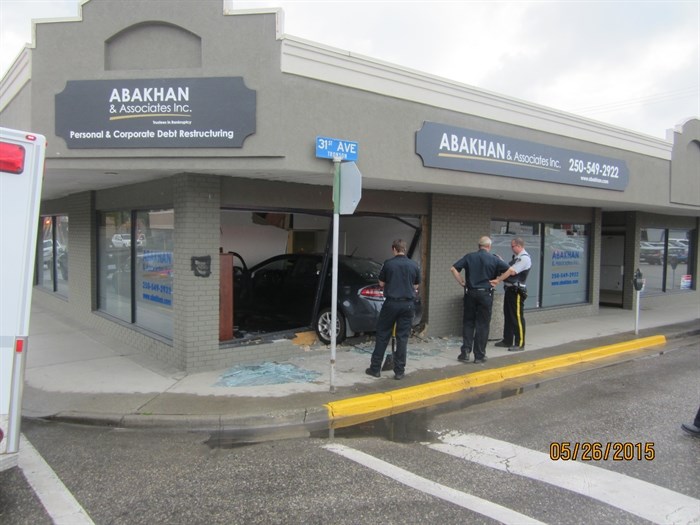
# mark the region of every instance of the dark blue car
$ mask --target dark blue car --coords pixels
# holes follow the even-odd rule
[[[330,257],[327,263],[326,277],[321,287],[320,277],[323,270],[324,254],[285,254],[270,258],[248,269],[244,266],[237,268],[234,279],[234,323],[240,331],[276,331],[313,326],[322,343],[329,344],[331,335],[331,264]],[[378,276],[382,265],[371,259],[340,255],[339,262],[336,342],[341,342],[348,336],[366,332],[374,332],[384,298],[383,292],[378,283]],[[420,322],[421,314],[420,301],[418,307],[414,325]]]

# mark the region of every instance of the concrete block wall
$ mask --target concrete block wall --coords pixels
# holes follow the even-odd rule
[[[94,192],[85,192],[68,196],[59,208],[51,211],[50,215],[67,215],[69,220],[68,249],[68,268],[70,308],[81,313],[92,312],[96,302],[92,292],[96,278],[95,273],[95,251],[93,247],[95,233]],[[79,282],[85,286],[73,286],[73,282]]]
[[[450,267],[465,254],[478,249],[478,240],[481,236],[490,234],[491,201],[487,199],[468,198],[448,195],[433,195],[432,204],[432,216],[429,239],[428,300],[430,311],[427,319],[429,336],[461,335],[463,303],[463,291],[450,272]]]
[[[174,218],[175,222],[174,251],[173,313],[174,317],[173,352],[180,357],[179,367],[187,371],[213,368],[221,364],[223,356],[218,340],[219,330],[219,296],[220,188],[220,180],[217,176],[189,174],[181,174],[174,177]],[[196,276],[191,267],[192,256],[211,256],[211,274],[206,277]]]

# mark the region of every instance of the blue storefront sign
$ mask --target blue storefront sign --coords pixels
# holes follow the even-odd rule
[[[416,134],[416,153],[422,158],[424,166],[461,171],[526,179],[621,191],[627,187],[629,177],[626,163],[621,160],[492,134],[425,121],[423,126]]]

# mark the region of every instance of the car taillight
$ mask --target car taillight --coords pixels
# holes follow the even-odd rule
[[[383,289],[378,285],[371,285],[363,288],[359,291],[359,295],[363,297],[374,299],[384,299]]]

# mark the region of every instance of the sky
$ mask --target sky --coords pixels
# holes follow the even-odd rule
[[[346,0],[225,0],[236,9],[280,7],[284,9],[284,33],[511,97],[568,112],[658,138],[666,138],[668,131],[691,117],[700,117],[700,0],[585,0],[536,1]],[[4,75],[25,44],[32,41],[31,19],[78,16],[81,0],[0,0],[0,75]],[[131,0],[110,0],[126,6]],[[180,0],[151,0],[166,4]]]

